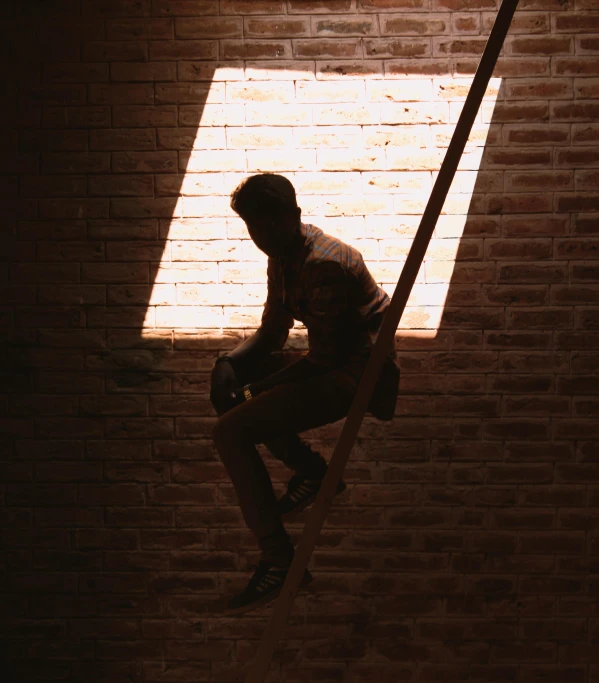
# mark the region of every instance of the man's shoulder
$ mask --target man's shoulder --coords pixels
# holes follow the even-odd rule
[[[310,253],[306,260],[306,265],[329,263],[337,264],[346,272],[353,272],[360,267],[363,262],[363,257],[359,250],[343,241],[339,238],[320,231],[320,235],[317,235],[314,239]]]

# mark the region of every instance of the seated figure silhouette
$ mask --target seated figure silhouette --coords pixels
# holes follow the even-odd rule
[[[231,194],[231,207],[242,218],[255,245],[268,256],[267,275],[267,297],[259,329],[235,349],[218,358],[211,373],[211,401],[219,417],[213,431],[214,445],[231,478],[246,525],[255,534],[261,553],[256,570],[244,592],[231,599],[224,613],[232,614],[246,612],[272,600],[279,594],[295,551],[283,523],[315,500],[328,466],[323,457],[299,437],[300,433],[346,417],[391,299],[375,282],[359,251],[311,224],[303,223],[292,183],[280,174],[256,174],[244,180]],[[392,420],[397,399],[399,375],[396,351],[393,347],[387,356],[367,410],[377,419]],[[255,445],[261,444],[293,471],[285,495],[277,501],[267,469]],[[304,323],[308,337],[308,352],[292,361],[282,350],[296,319]],[[299,589],[311,581],[310,571],[306,570]],[[346,490],[342,479],[336,493]]]

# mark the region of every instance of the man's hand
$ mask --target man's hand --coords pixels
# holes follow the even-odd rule
[[[243,387],[239,383],[231,363],[223,361],[215,364],[212,370],[211,377],[211,381],[210,400],[219,414],[226,412],[240,403],[244,401]]]

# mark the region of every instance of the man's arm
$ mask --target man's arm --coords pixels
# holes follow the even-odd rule
[[[353,317],[354,310],[352,306],[354,282],[350,273],[347,273],[340,263],[332,261],[322,261],[311,264],[309,273],[310,289],[308,294],[306,326],[308,330],[309,344],[310,350],[305,358],[321,369],[329,369],[342,364],[356,342]]]
[[[233,350],[225,354],[231,361],[234,369],[239,362],[244,363],[276,350],[282,349],[286,342],[289,334],[289,330],[293,327],[294,319],[284,307],[282,297],[282,284],[279,277],[278,269],[274,262],[269,257],[267,271],[267,299],[265,303],[260,326],[252,336],[245,340]]]
[[[353,330],[351,323],[352,280],[339,263],[330,261],[313,263],[308,268],[308,279],[309,285],[306,324],[308,331],[310,349],[306,356],[276,373],[251,385],[252,394],[267,390],[277,385],[322,374],[344,362],[348,352],[355,340],[352,336]]]
[[[307,276],[309,284],[306,325],[308,329],[310,350],[306,356],[269,377],[251,384],[252,395],[269,389],[277,385],[325,373],[330,369],[343,363],[347,355],[347,350],[353,342],[352,335],[352,327],[349,322],[351,316],[352,280],[339,263],[330,261],[313,263],[308,268]]]

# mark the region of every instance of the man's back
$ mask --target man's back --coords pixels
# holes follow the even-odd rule
[[[307,327],[311,359],[325,365],[339,363],[340,357],[350,353],[368,354],[373,346],[385,313],[390,303],[388,295],[376,284],[359,251],[341,240],[325,233],[314,225],[302,223],[300,228],[305,243],[286,261],[274,258],[268,258],[268,294],[261,325],[277,330],[285,336],[284,344],[294,319],[303,322]]]
[[[304,322],[308,333],[308,360],[323,368],[343,366],[360,375],[375,342],[390,302],[388,295],[376,284],[359,251],[335,237],[328,235],[314,225],[301,223],[303,243],[288,259],[268,258],[268,294],[260,326],[274,334],[280,349],[284,346],[295,319]],[[369,405],[369,411],[382,420],[392,419],[396,402],[399,371],[395,349],[391,348]]]

